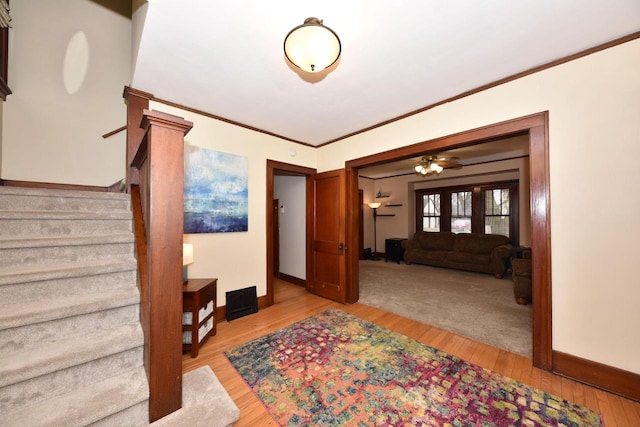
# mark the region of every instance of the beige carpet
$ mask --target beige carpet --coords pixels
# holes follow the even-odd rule
[[[182,408],[151,424],[150,427],[181,427],[185,426],[196,427],[222,427],[231,426],[240,416],[239,410],[209,366],[204,366],[183,375],[183,404]]]
[[[531,305],[523,306],[517,304],[513,296],[512,284],[509,274],[502,279],[496,279],[491,275],[413,264],[409,266],[392,262],[360,260],[360,302],[375,307],[488,344],[492,346],[530,357],[532,353],[532,314]]]

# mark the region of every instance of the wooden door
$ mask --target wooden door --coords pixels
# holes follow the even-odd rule
[[[345,170],[338,170],[314,175],[312,182],[312,220],[310,226],[311,235],[309,264],[307,268],[307,287],[309,291],[320,296],[340,302],[346,303],[346,255],[347,249],[345,245],[346,240],[345,221],[346,203]]]

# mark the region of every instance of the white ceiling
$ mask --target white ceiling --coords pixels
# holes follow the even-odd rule
[[[260,0],[228,1],[200,0],[149,0],[131,87],[152,93],[155,97],[193,108],[292,140],[317,146],[507,77],[602,44],[640,30],[640,0],[635,0],[437,0],[408,0],[393,2],[381,0],[319,1],[282,0],[275,2]],[[282,42],[289,31],[311,16],[320,18],[339,35],[342,43],[341,59],[317,82],[295,72],[285,59]]]

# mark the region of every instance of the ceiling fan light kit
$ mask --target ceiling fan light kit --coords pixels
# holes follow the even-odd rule
[[[447,159],[443,158],[439,158],[436,156],[423,156],[418,165],[416,165],[414,169],[416,174],[420,176],[428,176],[434,174],[438,175],[446,168],[444,167],[450,168],[449,167],[458,169],[462,166],[456,160],[456,158],[451,158]]]
[[[293,65],[307,72],[313,73],[321,71],[333,65],[339,58],[341,51],[341,44],[340,40],[334,31],[323,25],[323,21],[317,18],[311,17],[306,19],[302,25],[296,27],[289,32],[285,38],[284,43],[284,51],[287,58]]]

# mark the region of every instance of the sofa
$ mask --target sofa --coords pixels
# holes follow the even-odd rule
[[[440,232],[417,231],[413,237],[402,242],[404,250],[404,260],[407,265],[414,263],[493,274],[496,278],[501,279],[510,266],[513,247],[509,242],[509,237],[493,234]]]

